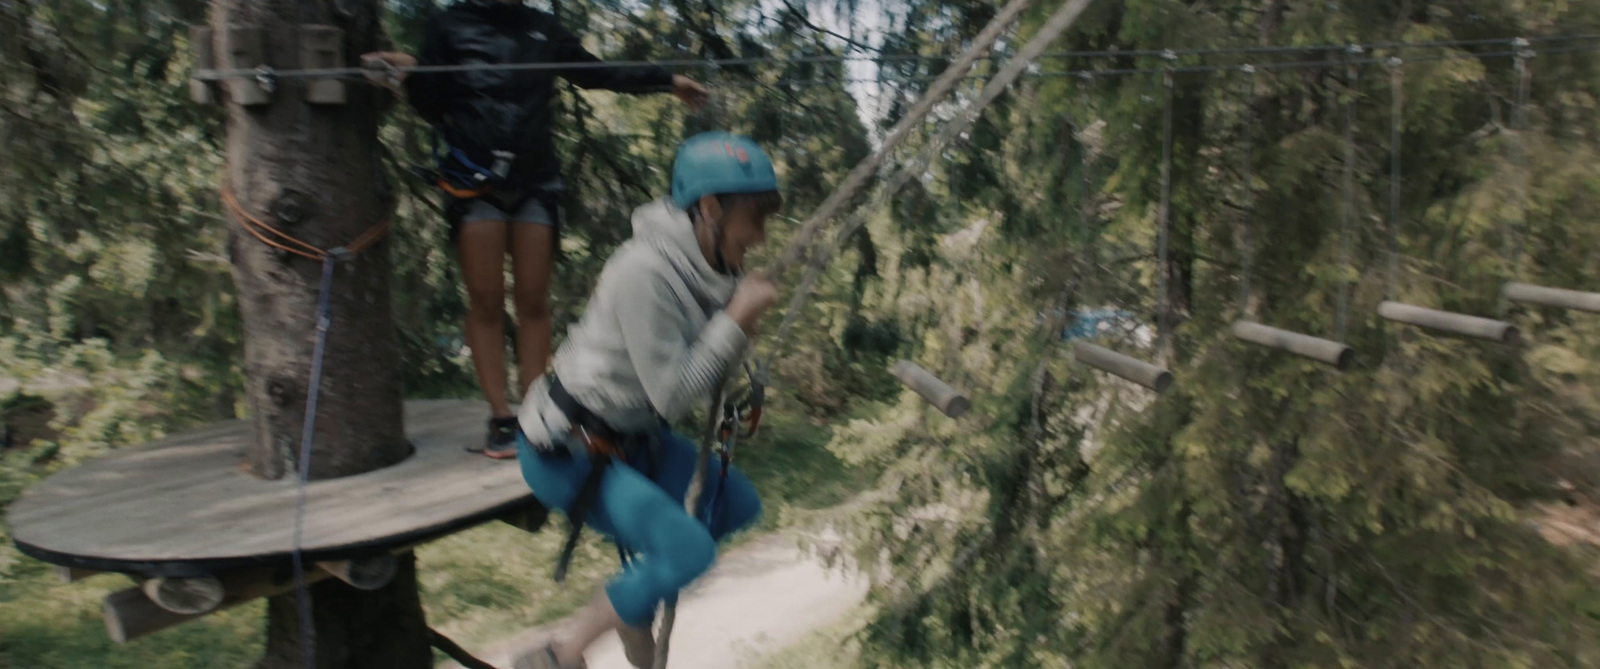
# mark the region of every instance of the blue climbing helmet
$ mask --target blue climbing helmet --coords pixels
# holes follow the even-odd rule
[[[778,190],[778,183],[772,163],[766,153],[751,138],[722,131],[710,131],[691,136],[680,145],[673,165],[671,195],[674,205],[680,209],[687,209],[705,195],[771,192]]]

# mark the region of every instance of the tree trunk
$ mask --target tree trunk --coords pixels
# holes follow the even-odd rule
[[[433,661],[427,625],[421,612],[414,555],[408,553],[400,558],[399,567],[393,580],[382,589],[369,592],[357,590],[335,579],[326,579],[311,586],[317,669],[432,669]],[[256,669],[304,669],[298,611],[294,595],[269,598],[268,613],[268,639],[264,656]]]
[[[349,244],[389,214],[388,192],[378,158],[377,121],[381,106],[378,90],[359,82],[346,82],[347,102],[342,105],[312,105],[304,102],[308,79],[280,77],[267,105],[245,107],[228,100],[227,181],[245,215],[325,251]],[[389,244],[381,242],[335,268],[331,296],[331,326],[327,338],[310,470],[313,480],[348,476],[395,464],[410,455],[403,424],[397,341],[391,316]],[[322,263],[268,246],[233,221],[229,245],[245,332],[246,389],[256,436],[248,457],[252,473],[271,480],[294,474],[304,416],[316,325]],[[312,587],[316,666],[323,669],[427,668],[433,665],[417,591],[413,558],[408,555],[390,586],[366,593],[332,580]],[[300,59],[300,25],[314,23],[344,30],[342,64],[354,65],[359,54],[380,48],[378,0],[213,0],[211,16],[220,67],[248,69],[262,63],[231,60],[230,28],[259,28],[265,64],[282,71],[307,67]],[[268,639],[261,669],[303,667],[300,624],[294,594],[269,600]]]

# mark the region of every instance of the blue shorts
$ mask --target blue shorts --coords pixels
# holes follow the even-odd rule
[[[659,459],[654,480],[626,463],[614,462],[604,473],[595,502],[586,515],[586,523],[637,555],[606,587],[607,596],[622,621],[633,627],[646,627],[652,622],[657,604],[676,593],[710,568],[715,556],[716,543],[760,518],[761,504],[752,483],[736,468],[731,468],[721,491],[717,485],[722,463],[716,458],[710,459],[701,501],[718,498],[717,513],[711,521],[689,517],[682,504],[696,464],[697,449],[688,439],[663,428],[659,440]],[[534,451],[519,430],[517,439],[520,467],[536,498],[548,508],[568,512],[592,466],[587,454],[568,454],[566,450],[544,454]]]

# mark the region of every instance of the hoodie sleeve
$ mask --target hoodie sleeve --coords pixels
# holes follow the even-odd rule
[[[682,415],[713,391],[727,368],[741,356],[748,341],[744,332],[725,311],[717,311],[694,341],[686,341],[677,334],[691,326],[666,280],[642,268],[630,278],[638,279],[615,286],[617,315],[624,345],[654,409],[669,420]]]

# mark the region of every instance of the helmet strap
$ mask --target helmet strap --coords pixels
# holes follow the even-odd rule
[[[712,223],[708,222],[698,203],[692,206],[691,222],[701,221],[712,227],[713,243],[713,253],[712,266],[713,270],[721,274],[738,277],[742,274],[738,270],[729,267],[723,252],[724,228],[720,222]]]

